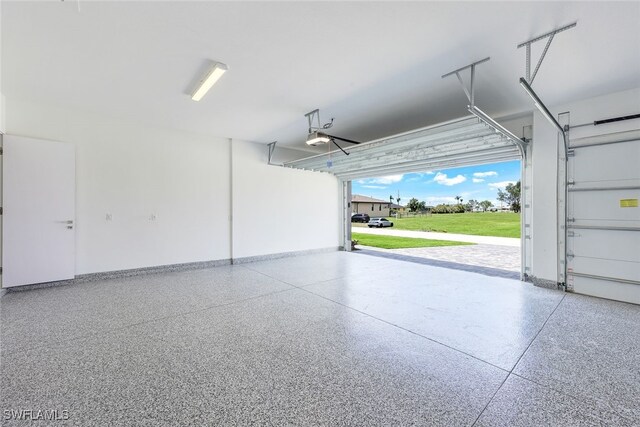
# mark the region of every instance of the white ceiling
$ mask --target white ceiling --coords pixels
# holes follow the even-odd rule
[[[337,118],[332,134],[365,141],[467,115],[465,97],[455,77],[440,79],[442,74],[490,55],[492,60],[478,67],[476,105],[494,116],[512,115],[532,110],[531,102],[516,81],[524,74],[525,52],[515,45],[537,35],[578,20],[578,27],[557,35],[533,86],[548,105],[640,86],[640,2],[530,2],[472,2],[296,2],[96,2],[84,0],[64,1],[2,3],[2,90],[8,98],[15,97],[86,110],[153,125],[260,142],[279,140],[281,144],[303,148],[306,131],[305,113],[319,107],[323,119]],[[203,100],[196,104],[187,95],[203,71],[207,60],[224,61],[230,70]],[[544,47],[541,41],[534,50],[534,55]]]

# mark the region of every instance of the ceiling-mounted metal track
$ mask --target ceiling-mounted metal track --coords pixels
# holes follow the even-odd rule
[[[475,106],[469,106],[468,109],[470,112],[481,120],[496,131],[500,133],[510,140],[524,152],[527,142],[523,139],[519,138],[514,134],[501,125],[487,114],[482,111],[482,110]]]
[[[523,157],[525,154],[526,142],[516,136],[497,122],[487,114],[475,106],[475,88],[474,84],[475,74],[475,67],[479,64],[489,61],[491,57],[488,57],[445,74],[441,78],[445,78],[454,74],[456,75],[470,103],[467,107],[468,111],[497,132],[503,135],[517,146]],[[467,69],[471,69],[470,88],[468,91],[459,72],[466,70]]]

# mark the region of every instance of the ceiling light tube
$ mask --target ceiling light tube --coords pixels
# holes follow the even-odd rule
[[[321,144],[326,144],[330,142],[330,137],[327,135],[321,132],[316,131],[311,133],[310,133],[307,138],[306,143],[307,145],[314,146]]]
[[[564,129],[559,123],[553,116],[531,87],[524,78],[520,77],[520,83],[527,93],[533,100],[536,107],[550,123],[552,123],[560,132],[564,133]]]
[[[211,88],[222,76],[228,69],[226,65],[222,63],[215,63],[207,75],[200,83],[192,95],[192,100],[196,101],[200,101]]]

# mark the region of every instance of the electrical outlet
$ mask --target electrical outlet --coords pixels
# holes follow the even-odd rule
[[[112,221],[113,217],[111,213],[106,213],[105,218],[106,221]]]
[[[149,216],[149,220],[151,221],[155,221],[157,218],[156,214],[152,214]]]

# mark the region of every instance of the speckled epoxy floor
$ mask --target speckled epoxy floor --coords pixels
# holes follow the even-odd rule
[[[589,425],[640,425],[638,398],[640,391],[640,307],[539,288],[514,280],[353,253],[337,252],[184,272],[159,274],[6,294],[0,301],[0,404],[3,425],[33,425],[29,422],[8,420],[6,411],[66,409],[69,420],[32,423],[38,425],[116,426],[121,425],[444,425],[448,426]]]

